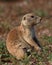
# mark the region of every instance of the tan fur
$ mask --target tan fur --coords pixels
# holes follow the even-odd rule
[[[30,25],[29,25],[29,21],[28,20],[32,18],[29,17],[33,15],[34,16],[34,14],[30,13],[30,14],[27,14],[22,18],[21,25],[20,26],[16,27],[9,32],[9,34],[7,35],[6,45],[8,50],[10,54],[11,53],[13,56],[15,56],[17,59],[23,59],[25,57],[25,51],[23,50],[23,48],[28,47],[28,48],[31,48],[30,46],[34,47],[35,50],[37,50],[37,51],[40,50],[39,46],[33,40],[31,36],[31,32],[28,27],[31,27],[31,25],[33,25],[36,22],[35,19],[33,19],[31,20],[32,22],[30,23]],[[26,21],[28,21],[28,22],[26,22],[23,24],[23,23],[25,20],[23,20],[24,17],[27,17],[28,20],[26,20]],[[33,23],[33,24],[32,23]],[[27,25],[28,24],[28,25]],[[23,26],[24,25],[24,26]]]

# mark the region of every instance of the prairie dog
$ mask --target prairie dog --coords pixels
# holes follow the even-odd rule
[[[22,20],[20,26],[16,27],[9,32],[7,36],[6,43],[7,48],[9,52],[10,53],[14,56],[19,60],[24,58],[25,57],[25,53],[24,49],[27,48],[27,49],[33,47],[34,47],[34,49],[38,51],[38,50],[42,49],[39,47],[41,47],[35,35],[34,26],[35,25],[40,22],[41,18],[42,17],[37,16],[32,13],[29,13],[25,15],[22,17]],[[35,42],[34,40],[35,38]],[[37,42],[37,43],[36,44],[36,42]]]

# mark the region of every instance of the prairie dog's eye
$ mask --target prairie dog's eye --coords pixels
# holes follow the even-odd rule
[[[34,18],[33,14],[31,17],[32,18]]]
[[[26,17],[24,17],[24,20],[26,20]]]

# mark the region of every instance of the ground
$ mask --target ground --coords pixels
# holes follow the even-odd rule
[[[52,17],[48,18],[44,17],[47,16],[51,15],[52,11],[51,13],[52,10],[50,9],[52,8],[51,3],[52,5],[51,0],[49,0],[49,2],[45,0],[45,2],[42,0],[40,2],[40,0],[37,2],[36,0],[32,0],[34,1],[30,0],[30,4],[29,1],[27,0],[26,2],[26,0],[22,2],[4,3],[0,2],[0,65],[24,65],[22,64],[29,65],[52,65]],[[39,40],[44,50],[43,52],[39,53],[35,52],[31,53],[31,55],[30,56],[26,56],[25,59],[19,62],[20,61],[16,60],[16,58],[15,58],[10,54],[9,53],[7,50],[5,43],[6,45],[6,39],[7,35],[11,29],[19,25],[20,25],[20,23],[21,19],[24,14],[29,13],[29,12],[33,12],[42,17],[43,17],[42,22],[36,26],[35,27],[37,37]],[[29,5],[27,4],[29,3]],[[37,4],[38,3],[38,6]]]

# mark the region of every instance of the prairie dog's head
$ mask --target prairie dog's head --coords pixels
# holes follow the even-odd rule
[[[36,24],[40,22],[41,19],[42,18],[32,13],[30,13],[25,15],[22,17],[22,19],[21,24],[25,26],[26,26],[30,27],[35,25]]]

